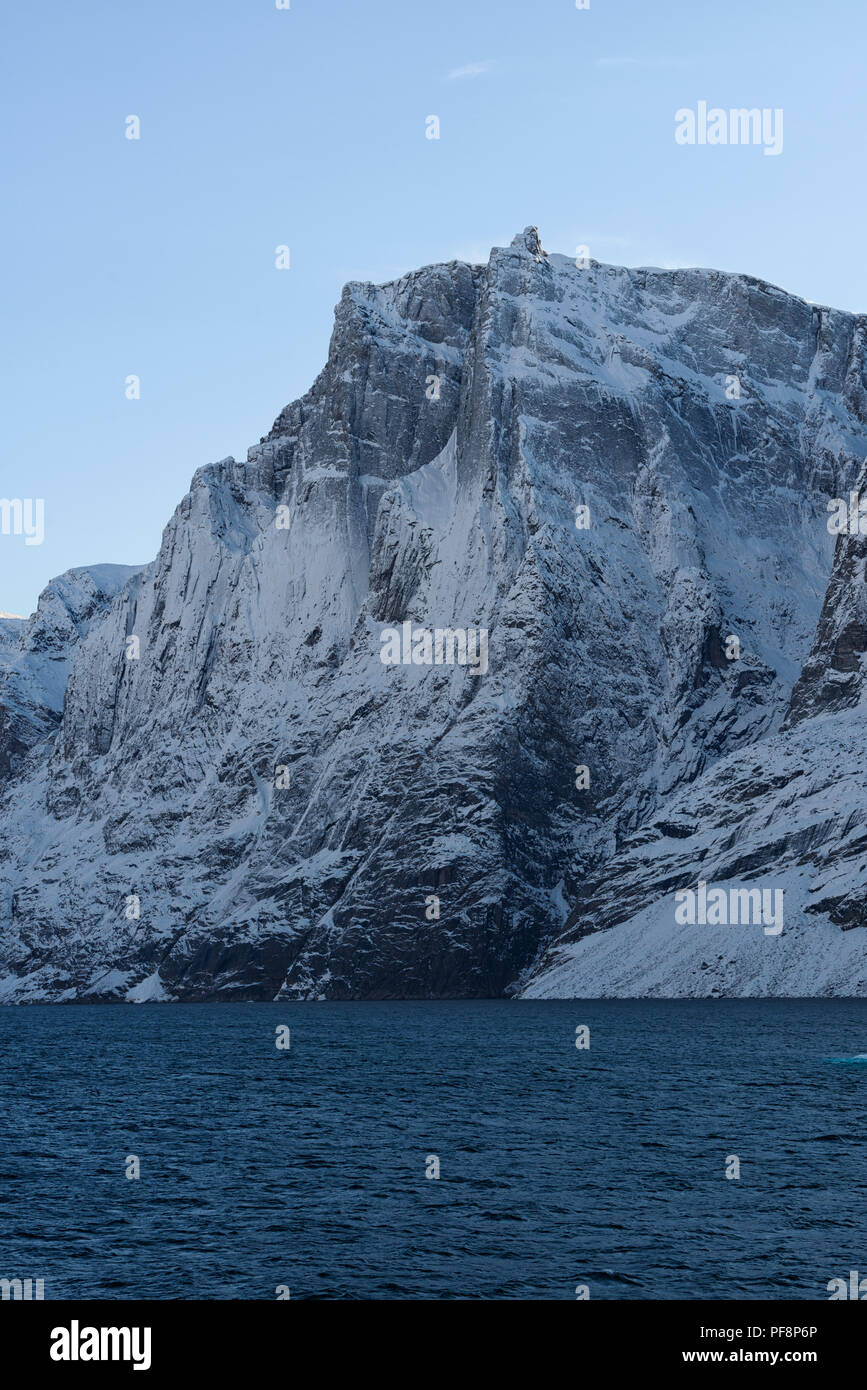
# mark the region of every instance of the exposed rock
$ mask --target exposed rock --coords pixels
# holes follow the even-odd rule
[[[615,950],[597,970],[568,964],[703,873],[811,872],[803,918],[842,941],[861,920],[860,794],[852,781],[850,814],[832,808],[835,781],[822,759],[851,756],[858,711],[840,709],[838,730],[808,670],[832,645],[847,681],[857,674],[860,556],[835,556],[826,503],[855,485],[867,453],[864,318],[816,307],[753,278],[704,270],[626,270],[546,254],[531,227],[482,266],[436,265],[384,286],[348,285],[338,306],[327,366],[304,398],[287,407],[247,459],[203,467],[166,529],[158,558],[128,582],[76,646],[62,717],[43,728],[0,805],[0,964],[7,998],[354,998],[500,995],[524,984],[534,992],[621,988]],[[489,668],[381,662],[381,629],[408,621],[424,629],[488,629]],[[750,948],[722,982],[736,992],[767,976],[770,991],[808,993],[811,964],[774,975],[754,964]],[[697,939],[696,959],[663,979],[673,992],[721,992],[717,952]],[[627,983],[635,994],[657,990],[659,961],[634,949]],[[817,802],[812,822],[792,812]]]
[[[40,595],[36,612],[28,619],[0,613],[0,784],[17,769],[28,750],[56,729],[61,716],[64,694],[76,645],[85,637],[94,618],[103,612],[136,569],[128,566],[100,565],[69,570],[51,582]]]

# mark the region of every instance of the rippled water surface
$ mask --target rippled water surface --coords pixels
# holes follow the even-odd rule
[[[827,1298],[827,1280],[867,1266],[867,1064],[843,1060],[867,1053],[867,1001],[483,1002],[0,1008],[0,1277],[45,1278],[45,1297],[273,1299],[277,1285],[288,1285],[292,1298],[574,1298],[577,1283],[587,1283],[592,1298]],[[727,1155],[740,1158],[741,1180],[724,1178]],[[575,1049],[575,1028],[590,1025],[591,1047]],[[275,1029],[291,1027],[291,1050],[276,1049]],[[127,1155],[140,1157],[141,1179],[125,1178]],[[440,1158],[440,1179],[425,1178],[428,1154]]]

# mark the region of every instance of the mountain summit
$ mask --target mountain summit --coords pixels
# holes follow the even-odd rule
[[[231,458],[197,470],[150,566],[57,591],[38,633],[7,621],[0,639],[0,997],[6,1000],[364,998],[543,995],[867,993],[863,744],[864,539],[829,530],[829,505],[859,488],[867,447],[866,318],[815,306],[749,276],[697,269],[624,269],[545,253],[532,226],[480,267],[457,262],[425,268],[386,285],[351,283],[342,292],[325,369],[241,463]],[[784,929],[676,922],[675,894],[704,883],[785,890]],[[45,693],[46,647],[63,690]]]

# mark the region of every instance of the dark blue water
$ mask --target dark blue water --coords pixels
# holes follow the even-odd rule
[[[277,1285],[288,1285],[292,1298],[574,1298],[577,1283],[589,1284],[591,1298],[827,1298],[827,1280],[856,1268],[867,1275],[867,1066],[827,1060],[867,1052],[867,1001],[527,1002],[0,1008],[0,1277],[44,1278],[48,1297],[274,1299]],[[590,1051],[574,1048],[577,1024],[591,1026]],[[274,1047],[278,1024],[291,1026],[291,1050]],[[728,1154],[740,1156],[741,1180],[725,1180]],[[139,1156],[141,1179],[125,1178],[125,1159]],[[439,1156],[441,1177],[425,1178],[426,1156]]]

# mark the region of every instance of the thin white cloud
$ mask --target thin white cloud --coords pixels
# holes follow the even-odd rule
[[[447,75],[446,80],[451,81],[460,80],[480,76],[488,72],[493,65],[492,60],[484,60],[486,61],[472,63],[451,70]]]

